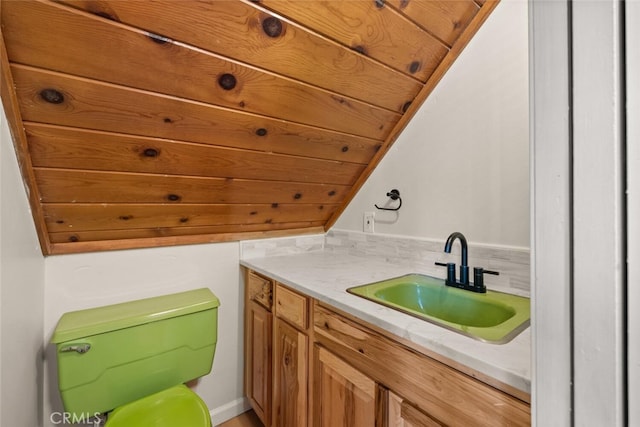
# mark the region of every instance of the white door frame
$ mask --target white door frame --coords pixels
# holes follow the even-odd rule
[[[624,327],[626,274],[625,257],[625,181],[624,98],[623,3],[615,0],[572,1],[573,115],[573,271],[574,283],[573,304],[574,418],[576,426],[625,426],[626,397],[625,392],[625,331]]]
[[[530,53],[531,175],[531,223],[532,369],[532,426],[571,426],[571,320],[570,181],[570,163],[569,70],[568,7],[565,1],[533,1],[529,3]]]
[[[614,0],[578,1],[534,0],[530,8],[532,83],[532,218],[533,372],[533,423],[538,426],[624,426],[626,421],[625,358],[625,339],[624,326],[626,273],[625,262],[626,239],[625,220],[624,116],[622,31],[623,3]]]
[[[628,379],[629,391],[628,402],[637,402],[629,405],[629,426],[640,426],[640,420],[640,390],[640,236],[640,81],[637,77],[640,73],[640,1],[627,1],[625,5],[626,49],[627,81],[627,177],[628,189],[627,198],[628,251],[627,255],[628,263],[628,290],[627,294],[628,332]]]

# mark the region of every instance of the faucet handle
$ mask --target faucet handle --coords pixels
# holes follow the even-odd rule
[[[499,271],[487,270],[483,269],[485,268],[479,267],[474,267],[474,284],[473,282],[474,287],[485,292],[486,288],[484,284],[484,274],[499,275]]]
[[[450,263],[435,262],[435,265],[448,267],[447,268],[447,275],[446,284],[449,285],[454,285],[456,284],[456,280],[455,263],[448,262]]]

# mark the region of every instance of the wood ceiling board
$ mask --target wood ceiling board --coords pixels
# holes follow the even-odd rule
[[[378,127],[381,123],[398,121],[400,115],[360,101],[236,63],[177,42],[158,43],[145,32],[133,29],[66,7],[49,3],[16,1],[8,3],[4,10],[5,20],[4,32],[13,62],[188,99],[348,133],[361,134],[362,127]],[[48,24],[55,20],[57,30],[52,33]],[[97,55],[96,46],[103,46]],[[77,58],[88,58],[79,62]]]
[[[114,20],[158,34],[168,36],[172,39],[285,76],[353,98],[391,110],[398,111],[419,92],[422,86],[420,82],[324,37],[309,29],[283,19],[256,4],[238,1],[222,1],[202,2],[187,0],[169,0],[149,2],[131,1],[80,1],[61,2],[98,15],[109,16]],[[263,26],[264,21],[275,19],[282,27],[281,35],[276,37],[266,35]]]
[[[128,249],[224,242],[251,239],[257,239],[271,237],[297,236],[307,234],[319,234],[325,232],[322,226],[312,225],[315,223],[294,223],[290,224],[272,224],[268,230],[262,230],[256,225],[238,226],[238,231],[228,232],[221,232],[227,226],[214,227],[172,228],[168,229],[116,230],[112,232],[81,232],[76,234],[70,233],[52,233],[52,244],[48,254],[52,255]],[[203,234],[198,231],[207,231],[211,234]],[[196,234],[185,234],[192,231]],[[86,237],[86,241],[81,239]]]
[[[478,4],[471,0],[433,0],[427,1],[405,0],[386,0],[388,4],[394,7],[407,17],[415,22],[424,29],[451,47],[468,25],[479,10]]]
[[[215,235],[222,234],[256,233],[279,232],[286,231],[291,229],[301,231],[312,229],[316,232],[321,233],[322,221],[304,221],[306,222],[263,224],[252,224],[187,227],[163,227],[139,229],[103,230],[72,232],[74,231],[50,233],[51,243],[70,243],[125,239],[138,239],[159,238],[176,237],[180,236],[193,239],[199,235],[206,236],[210,239],[215,238]]]
[[[172,141],[140,139],[135,137],[102,133],[91,139],[85,138],[85,133],[75,133],[71,128],[48,128],[45,136],[41,127],[36,135],[31,127],[27,127],[30,154],[35,167],[75,169],[90,169],[106,171],[133,172],[193,176],[193,175],[224,178],[238,178],[296,182],[309,182],[345,185],[352,184],[364,169],[363,165],[277,154],[267,153]]]
[[[327,159],[367,163],[381,144],[380,140],[349,135],[291,123],[284,121],[175,98],[74,77],[56,72],[50,72],[26,66],[12,65],[12,70],[23,120],[105,131],[178,140]],[[44,101],[42,91],[52,89],[62,94],[63,101],[57,105]],[[371,133],[380,133],[379,129]]]
[[[403,73],[413,76],[423,82],[427,80],[448,51],[448,47],[425,31],[411,22],[381,1],[320,1],[278,0],[259,0],[259,3],[273,11],[307,27],[313,28],[329,38],[334,40]]]
[[[239,179],[211,178],[105,172],[81,170],[48,169],[36,168],[34,170],[43,203],[168,203],[236,204],[241,203],[340,203],[350,186]]]
[[[324,222],[335,210],[338,205],[298,204],[282,204],[278,205],[264,204],[202,205],[113,204],[44,204],[44,216],[49,232],[56,232],[135,229],[140,228],[163,228],[204,226],[283,223],[299,222],[301,217],[310,222]]]

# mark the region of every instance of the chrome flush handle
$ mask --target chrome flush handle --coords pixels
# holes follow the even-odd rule
[[[87,343],[83,343],[83,344],[72,345],[60,348],[60,352],[72,352],[74,351],[81,354],[87,353],[90,349],[91,345]]]

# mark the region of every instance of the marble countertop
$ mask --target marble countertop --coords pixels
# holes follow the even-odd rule
[[[396,265],[379,260],[322,251],[316,251],[301,254],[242,259],[241,264],[278,281],[290,287],[352,315],[428,350],[433,351],[449,359],[526,393],[530,393],[531,386],[530,349],[530,327],[508,343],[500,345],[481,342],[359,297],[346,292],[347,288],[395,277],[410,273],[429,273],[415,270],[408,271],[409,267]]]

